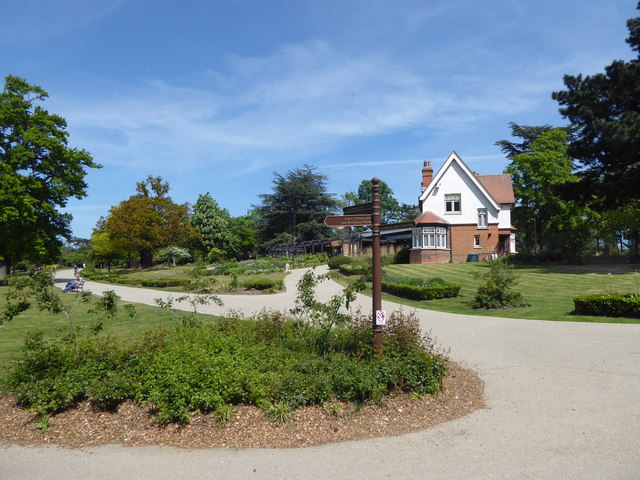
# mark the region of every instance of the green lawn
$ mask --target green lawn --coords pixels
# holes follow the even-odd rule
[[[64,314],[55,314],[45,311],[40,311],[33,305],[30,309],[8,322],[0,323],[0,376],[2,376],[4,369],[21,349],[27,336],[31,333],[37,331],[42,331],[45,339],[58,338],[68,332],[69,324]],[[161,323],[165,326],[174,324],[177,320],[171,316],[171,312],[165,309],[139,304],[134,304],[138,317],[134,319],[129,317],[123,307],[126,302],[121,302],[119,312],[115,318],[106,320],[103,326],[103,334],[107,334],[120,339],[128,339],[140,337],[146,332],[158,327]],[[89,327],[94,322],[86,312],[90,307],[85,304],[78,306],[74,313],[76,325],[80,327],[81,335],[91,335]],[[4,305],[4,299],[9,287],[0,287],[0,306]],[[73,301],[77,296],[69,295],[64,297],[66,301]],[[202,319],[209,316],[198,314]]]
[[[465,305],[472,297],[481,283],[480,279],[475,278],[474,273],[483,273],[489,266],[485,263],[460,263],[462,264],[392,265],[384,267],[384,271],[392,275],[414,277],[440,277],[449,282],[461,285],[460,296],[456,298],[426,301],[421,302],[403,299],[383,293],[383,299],[411,306],[453,313],[482,315],[514,318],[565,321],[620,323],[640,323],[640,319],[578,316],[570,315],[573,308],[573,296],[590,293],[627,292],[640,292],[640,274],[637,265],[590,265],[568,266],[516,266],[515,270],[519,276],[519,282],[514,289],[521,291],[530,307],[499,310],[495,311],[471,310]]]

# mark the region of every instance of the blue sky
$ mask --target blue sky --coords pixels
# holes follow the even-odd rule
[[[626,42],[626,19],[637,16],[636,0],[432,0],[410,1],[372,0],[37,0],[0,1],[0,75],[19,75],[49,92],[45,108],[67,119],[71,146],[87,149],[104,168],[88,172],[89,196],[68,202],[75,236],[88,238],[99,217],[135,192],[135,184],[150,175],[161,176],[172,186],[170,194],[176,202],[195,202],[199,194],[208,192],[234,216],[242,215],[272,188],[273,175],[309,164],[328,176],[328,191],[340,195],[356,189],[361,181],[377,176],[389,184],[399,201],[416,204],[423,160],[431,160],[436,170],[454,149],[473,170],[483,174],[501,173],[507,162],[494,142],[511,137],[508,123],[565,125],[550,92],[561,89],[563,74],[597,73],[613,60],[633,58]]]

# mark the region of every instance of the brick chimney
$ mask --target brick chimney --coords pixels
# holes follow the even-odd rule
[[[433,178],[433,169],[430,161],[425,161],[422,170],[422,175],[421,192],[425,191],[431,182]]]

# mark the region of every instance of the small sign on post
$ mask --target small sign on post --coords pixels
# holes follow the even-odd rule
[[[379,326],[385,326],[386,324],[386,311],[384,310],[377,310],[376,313],[376,325]]]

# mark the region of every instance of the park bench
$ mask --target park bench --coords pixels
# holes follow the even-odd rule
[[[80,281],[80,282],[73,286],[72,287],[70,291],[73,292],[83,292],[84,281]]]

